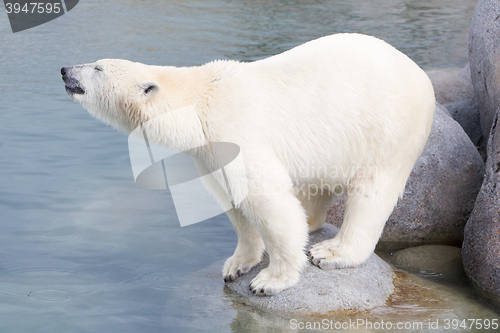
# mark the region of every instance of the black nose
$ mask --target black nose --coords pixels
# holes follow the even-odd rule
[[[67,67],[62,67],[61,70],[61,75],[65,75],[67,71]]]

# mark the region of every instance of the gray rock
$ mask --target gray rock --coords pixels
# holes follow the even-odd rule
[[[465,100],[472,100],[475,94],[471,79],[467,75],[467,67],[462,70],[458,68],[447,68],[427,70],[426,72],[430,79],[433,85],[437,103],[444,105]]]
[[[471,280],[480,288],[494,295],[500,296],[500,172],[500,136],[498,120],[500,109],[499,109],[494,120],[487,149],[488,157],[486,164],[486,174],[471,216],[466,226],[465,231],[462,254],[465,271]]]
[[[412,273],[436,280],[457,281],[464,281],[465,275],[461,258],[461,248],[452,246],[440,245],[424,245],[422,246],[412,247],[396,252],[391,259],[391,263]]]
[[[480,108],[481,122],[482,129],[486,142],[488,137],[495,112],[500,105],[500,61],[498,60],[500,56],[500,2],[497,0],[480,0],[477,5],[472,19],[469,37],[469,54],[472,80]]]
[[[469,137],[473,144],[477,147],[482,147],[484,140],[480,119],[479,104],[475,98],[470,100],[464,100],[444,105],[454,120],[458,122],[465,132]]]
[[[470,65],[468,64],[463,69],[451,68],[428,70],[426,72],[431,80],[434,88],[437,102],[443,105],[449,112],[453,119],[459,123],[472,141],[477,146],[481,146],[483,141],[483,136],[480,121],[479,105],[475,97],[475,93],[470,72]]]
[[[414,243],[461,243],[463,238],[463,229],[472,211],[476,197],[482,183],[484,171],[484,163],[478,152],[459,124],[448,115],[443,107],[438,105],[434,117],[434,121],[429,138],[422,154],[417,161],[408,180],[403,197],[398,202],[397,206],[386,223],[380,242],[382,246],[394,246],[397,242]],[[343,201],[334,204],[327,218],[328,223],[341,227],[343,213]]]
[[[323,270],[309,263],[303,271],[298,284],[273,296],[256,296],[249,291],[249,284],[259,271],[269,265],[267,254],[262,262],[246,274],[227,285],[230,289],[247,298],[248,303],[262,310],[286,317],[297,315],[318,314],[344,309],[367,310],[383,305],[394,290],[393,280],[395,275],[391,267],[376,255],[372,255],[366,262],[357,268],[343,269]],[[326,226],[310,235],[310,244],[315,244],[323,240],[333,238],[338,229],[330,225]]]
[[[469,81],[470,81],[471,85],[472,83],[471,73],[470,62],[468,62],[465,67],[460,70],[459,75],[460,77],[465,79]]]

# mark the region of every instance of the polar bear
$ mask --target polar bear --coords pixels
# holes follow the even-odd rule
[[[62,68],[61,72],[69,95],[100,120],[126,133],[156,117],[190,106],[194,112],[178,112],[167,121],[158,121],[155,128],[146,129],[150,140],[180,152],[203,145],[205,139],[211,142],[229,142],[239,145],[247,169],[232,170],[228,176],[236,189],[243,178],[247,187],[246,197],[227,213],[239,238],[233,255],[225,262],[222,273],[226,284],[247,272],[261,260],[264,250],[269,254],[270,264],[251,281],[250,290],[259,295],[273,295],[296,284],[308,257],[313,264],[323,269],[354,267],[364,262],[373,252],[386,222],[403,191],[414,164],[423,149],[430,131],[435,107],[434,91],[428,76],[408,57],[380,39],[360,34],[336,34],[311,41],[280,54],[256,62],[216,61],[197,67],[153,66],[121,60],[101,60],[94,63]],[[321,228],[333,199],[340,193],[346,194],[346,209],[343,223],[337,237],[315,245],[305,254],[308,232]]]

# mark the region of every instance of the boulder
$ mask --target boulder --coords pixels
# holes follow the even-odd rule
[[[468,64],[464,69],[452,68],[438,69],[430,70],[426,72],[431,80],[434,88],[437,102],[443,105],[449,112],[453,119],[459,123],[472,141],[477,146],[481,146],[483,141],[483,136],[480,121],[479,105],[475,97],[475,93],[471,78],[470,65]]]
[[[437,243],[458,244],[462,243],[464,227],[473,209],[475,200],[483,179],[484,169],[483,160],[474,146],[459,124],[453,120],[442,106],[438,105],[434,117],[434,121],[431,132],[423,152],[416,162],[406,186],[403,197],[399,200],[397,205],[386,224],[380,241],[381,245],[392,246],[396,243]],[[341,226],[343,214],[343,200],[334,204],[327,217],[327,221],[338,227]]]
[[[472,81],[480,108],[480,113],[482,130],[486,141],[488,137],[495,112],[500,105],[500,63],[499,59],[500,55],[500,2],[497,0],[480,0],[477,5],[471,23],[469,38],[469,53]]]
[[[433,85],[437,103],[444,105],[465,100],[472,100],[475,94],[470,75],[470,67],[468,64],[464,69],[454,68],[447,68],[427,70],[426,73],[429,77]]]
[[[486,174],[481,189],[479,193],[471,216],[466,225],[462,253],[462,257],[466,273],[476,286],[490,294],[500,296],[500,132],[496,133],[499,127],[498,120],[500,108],[494,119],[489,138],[487,150],[488,156],[486,164]]]
[[[261,262],[249,272],[226,286],[247,299],[248,303],[261,310],[285,317],[300,315],[319,314],[344,309],[367,310],[383,305],[387,300],[394,290],[393,280],[395,275],[390,265],[374,254],[358,268],[323,270],[309,263],[302,272],[301,278],[298,284],[273,296],[259,296],[252,294],[249,290],[249,285],[252,279],[264,268],[269,265],[267,254]],[[321,229],[311,233],[309,246],[334,237],[339,230],[331,225],[326,225]]]
[[[483,134],[480,120],[479,105],[476,99],[470,100],[464,100],[452,103],[446,104],[445,106],[449,112],[453,119],[459,123],[474,145],[479,148],[483,146],[484,138]]]

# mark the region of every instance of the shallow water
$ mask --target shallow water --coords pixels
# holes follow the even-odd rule
[[[230,255],[236,244],[236,236],[227,218],[223,215],[189,227],[180,228],[168,191],[143,190],[134,184],[128,154],[127,137],[93,119],[66,95],[59,73],[60,67],[107,58],[122,58],[152,64],[177,65],[197,65],[216,59],[254,60],[278,53],[317,37],[338,32],[358,32],[377,36],[391,43],[424,67],[461,67],[467,63],[467,33],[476,0],[412,0],[368,1],[364,0],[316,1],[144,1],[82,1],[69,13],[44,25],[12,35],[5,11],[0,9],[0,323],[0,332],[105,332],[248,331],[250,322],[236,320],[242,316],[255,319],[264,327],[273,320],[244,310],[230,302],[211,308],[199,308],[206,300],[198,302],[192,297],[187,307],[179,294],[191,274]],[[220,297],[212,295],[215,304],[222,301]]]

